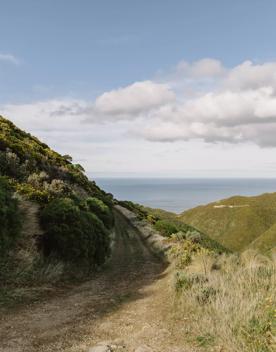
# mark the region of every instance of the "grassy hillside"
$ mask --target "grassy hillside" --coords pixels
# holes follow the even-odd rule
[[[58,268],[64,267],[63,273],[67,275],[75,269],[79,272],[86,272],[95,267],[104,263],[106,258],[109,254],[110,230],[113,225],[112,207],[113,203],[112,195],[107,194],[87,178],[82,167],[72,163],[72,159],[69,155],[62,156],[34,137],[18,128],[10,121],[0,116],[0,255],[0,273],[1,287],[26,285],[42,277],[50,263],[56,263]],[[36,223],[35,227],[26,231],[27,224]]]
[[[264,252],[269,251],[276,246],[276,193],[272,193],[253,197],[246,197],[236,196],[206,205],[197,207],[184,212],[179,217],[180,220],[193,226],[207,234],[212,238],[231,250],[237,251],[241,251],[249,247],[259,248]]]

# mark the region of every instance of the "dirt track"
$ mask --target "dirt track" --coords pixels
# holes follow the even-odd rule
[[[0,352],[44,352],[64,351],[68,352],[87,351],[100,342],[105,341],[115,346],[117,351],[134,351],[138,347],[144,345],[149,347],[155,352],[185,352],[194,350],[185,346],[183,339],[184,333],[172,316],[172,297],[170,291],[168,269],[144,247],[134,229],[125,221],[123,217],[118,215],[116,221],[116,240],[113,255],[107,268],[88,282],[58,295],[54,298],[3,314],[0,318]]]

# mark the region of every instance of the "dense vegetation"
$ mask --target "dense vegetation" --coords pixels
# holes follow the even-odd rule
[[[276,193],[272,193],[253,197],[243,197],[239,196],[233,197],[216,202],[194,208],[183,213],[179,216],[179,220],[194,226],[205,233],[212,238],[231,250],[242,251],[248,248],[260,249],[263,253],[270,253],[276,246]]]
[[[113,217],[112,208],[113,200],[112,195],[104,193],[93,181],[88,180],[81,165],[71,163],[72,159],[69,155],[62,156],[34,137],[18,128],[10,121],[0,116],[0,254],[1,268],[5,267],[17,272],[22,263],[18,258],[22,257],[19,247],[30,248],[29,253],[24,255],[25,257],[32,256],[34,260],[28,260],[37,268],[38,262],[41,267],[49,264],[49,260],[62,262],[67,265],[81,264],[80,268],[86,267],[93,268],[103,263],[109,254],[109,234],[113,224]],[[22,235],[22,226],[36,222],[35,218],[30,220],[34,215],[31,204],[26,207],[30,210],[24,212],[20,210],[29,202],[37,205],[38,210],[35,215],[42,230],[34,230],[32,237]],[[35,244],[36,253],[32,250]],[[28,273],[32,269],[28,265]],[[12,261],[12,265],[9,265],[8,260]],[[5,285],[3,279],[0,285]],[[28,246],[25,242],[33,243]]]

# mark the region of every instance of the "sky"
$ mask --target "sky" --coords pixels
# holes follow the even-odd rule
[[[276,177],[276,49],[275,45],[276,25],[275,17],[276,5],[275,0],[180,0],[108,0],[8,0],[0,0],[0,114],[8,118],[20,127],[37,136],[60,153],[72,155],[74,161],[83,165],[89,175],[96,177]]]

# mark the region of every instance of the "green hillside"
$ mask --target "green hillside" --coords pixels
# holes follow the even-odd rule
[[[55,263],[56,267],[63,268],[60,276],[68,275],[74,271],[84,273],[104,263],[110,251],[110,233],[113,226],[113,215],[112,210],[113,200],[112,195],[104,193],[95,183],[87,178],[82,167],[78,164],[72,163],[72,158],[67,155],[63,156],[56,152],[36,138],[18,128],[10,121],[0,116],[0,283],[0,288],[12,285],[28,285],[33,281],[44,280],[49,273],[48,267]]]
[[[249,197],[236,196],[206,205],[197,207],[184,212],[179,217],[180,220],[197,228],[205,233],[229,249],[237,251],[242,251],[248,247],[259,248],[264,252],[269,251],[276,246],[276,192],[269,194],[263,194],[259,196]]]

